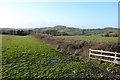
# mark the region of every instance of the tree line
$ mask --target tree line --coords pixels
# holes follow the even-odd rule
[[[4,34],[15,35],[19,35],[23,36],[28,35],[33,31],[31,30],[27,30],[19,29],[15,30],[17,29],[1,29],[0,32],[0,34]]]

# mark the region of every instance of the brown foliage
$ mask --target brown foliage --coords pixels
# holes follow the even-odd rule
[[[71,54],[75,53],[77,55],[81,55],[85,57],[89,56],[88,55],[88,52],[89,48],[102,50],[113,51],[120,52],[120,42],[104,42],[96,41],[82,40],[67,39],[62,38],[58,38],[53,36],[41,34],[35,33],[31,35],[33,35],[33,36],[42,40],[45,42],[50,44],[55,47],[59,50],[63,52],[65,52]]]

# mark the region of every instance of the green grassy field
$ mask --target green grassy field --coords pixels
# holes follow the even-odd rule
[[[88,79],[91,78],[98,79],[104,77],[109,77],[108,73],[103,67],[103,69],[98,66],[94,66],[94,64],[86,63],[83,61],[82,61],[81,57],[73,55],[69,55],[60,52],[49,45],[31,36],[13,36],[5,35],[3,36],[2,37],[2,79],[5,80],[11,79],[18,80],[25,79],[23,80],[29,79],[27,80],[34,79],[55,79],[59,79],[57,78],[64,79],[70,79],[75,78],[73,79],[80,78],[84,78]],[[109,66],[108,64],[107,66]],[[120,72],[119,70],[118,72]]]
[[[118,37],[108,37],[96,36],[58,36],[56,37],[65,38],[73,39],[84,40],[90,40],[103,41],[108,41],[117,42],[118,41]]]

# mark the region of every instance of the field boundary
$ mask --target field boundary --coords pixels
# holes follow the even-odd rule
[[[89,49],[89,59],[96,59],[102,61],[108,62],[116,64],[119,64],[120,66],[120,53],[107,51],[99,50],[97,50]]]

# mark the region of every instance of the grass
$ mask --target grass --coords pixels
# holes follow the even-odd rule
[[[56,37],[65,38],[73,39],[82,40],[90,40],[103,41],[108,41],[117,42],[118,41],[118,37],[108,37],[96,36],[58,36]]]
[[[24,79],[41,78],[51,78],[66,77],[72,75],[74,76],[72,77],[78,76],[73,73],[71,73],[71,71],[75,71],[76,68],[87,68],[88,66],[86,65],[73,60],[73,61],[71,60],[72,56],[69,56],[67,59],[63,58],[62,54],[58,51],[50,46],[41,41],[30,36],[3,36],[2,40],[3,44],[2,49],[2,68],[3,66],[2,74],[2,78],[5,79],[13,78],[16,79],[20,78]],[[72,61],[71,62],[71,63],[68,62]],[[88,71],[89,69],[89,68],[87,69]],[[86,70],[84,71],[87,72]],[[69,66],[69,70],[68,68]],[[80,67],[77,67],[78,66]]]
[[[2,75],[2,79],[5,80],[12,79],[16,80],[25,79],[59,79],[74,79],[81,78],[90,79],[88,78],[98,79],[109,76],[106,71],[105,69],[102,69],[98,66],[93,66],[93,64],[89,63],[89,64],[84,62],[81,58],[81,57],[73,55],[70,55],[63,53],[60,52],[49,45],[40,40],[37,39],[31,36],[17,36],[3,35],[2,38]],[[118,72],[120,72],[119,70]]]

